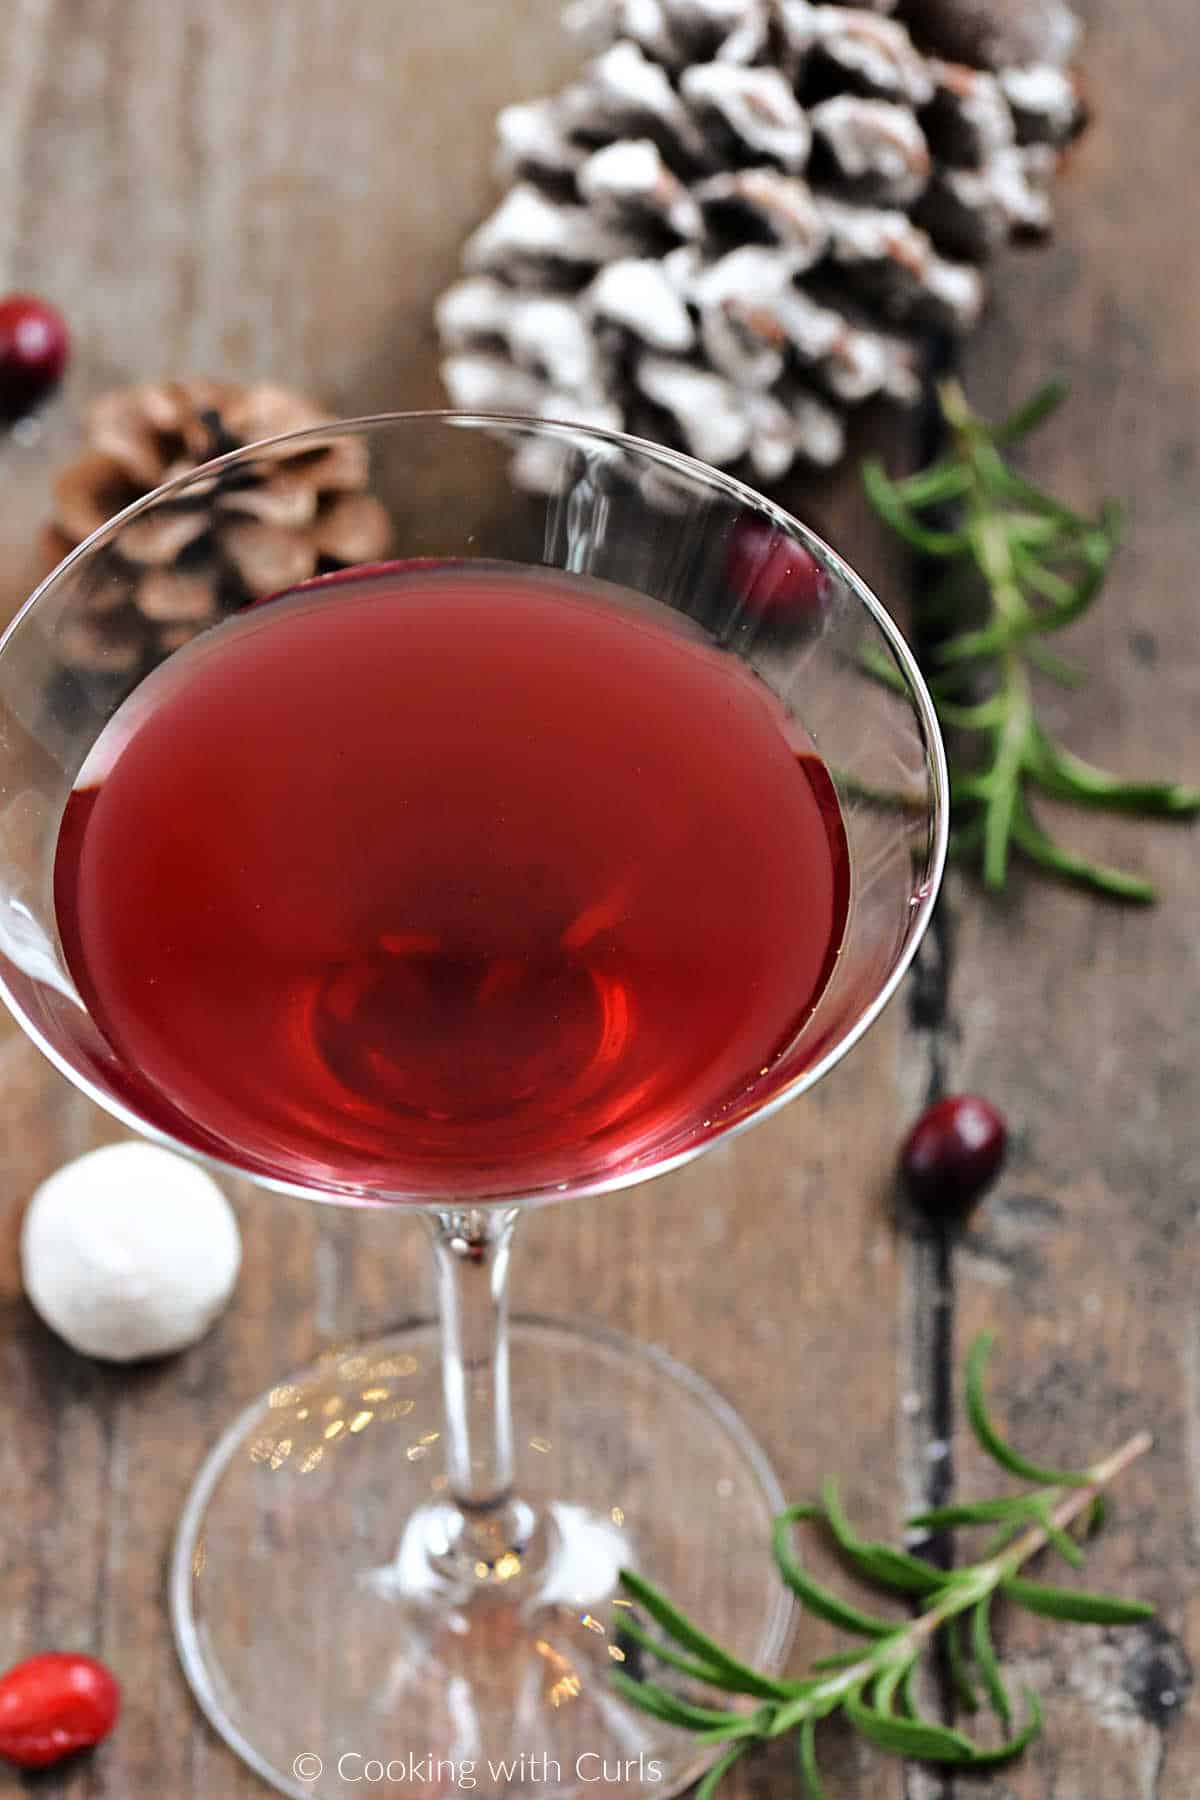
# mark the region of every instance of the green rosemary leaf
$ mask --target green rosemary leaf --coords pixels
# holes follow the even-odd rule
[[[702,1707],[687,1701],[652,1682],[636,1680],[621,1669],[614,1667],[609,1678],[626,1700],[663,1721],[695,1732],[719,1730],[725,1739],[761,1735],[770,1720],[770,1709],[765,1707],[752,1714]]]
[[[984,1332],[976,1337],[969,1350],[966,1369],[966,1404],[971,1427],[979,1443],[991,1458],[1010,1473],[1043,1486],[1086,1486],[1090,1478],[1086,1472],[1057,1470],[1036,1464],[1008,1445],[995,1428],[989,1416],[984,1390],[984,1377],[987,1361],[994,1344],[994,1333]]]
[[[910,1664],[901,1683],[899,1693],[901,1708],[906,1717],[916,1720],[919,1716],[919,1706],[915,1691],[915,1684],[919,1663],[915,1658]]]
[[[932,653],[931,659],[936,667],[944,670],[958,669],[965,665],[994,659],[1008,648],[1020,636],[1013,626],[1003,622],[998,622],[988,626],[963,632],[940,643]],[[1037,615],[1030,614],[1027,622],[1030,630],[1037,628]]]
[[[821,1776],[816,1754],[815,1721],[806,1718],[799,1728],[797,1747],[797,1766],[804,1800],[826,1800],[826,1792]]]
[[[696,1789],[694,1800],[712,1800],[725,1776],[750,1745],[744,1740],[734,1744],[714,1763]]]
[[[790,1529],[794,1522],[823,1515],[809,1504],[788,1508],[774,1520],[772,1542],[775,1559],[785,1583],[798,1595],[809,1610],[827,1621],[859,1636],[871,1638],[886,1638],[897,1628],[895,1623],[866,1613],[845,1601],[811,1577],[791,1551],[789,1543]]]
[[[1200,811],[1200,788],[1188,787],[1172,782],[1143,782],[1123,780],[1073,754],[1058,743],[1039,725],[1031,741],[1031,769],[1044,789],[1055,796],[1088,805],[1135,813],[1185,817]]]
[[[732,1656],[681,1613],[646,1579],[633,1571],[621,1570],[620,1577],[622,1587],[676,1643],[695,1655],[708,1671],[702,1678],[734,1691],[778,1698],[789,1698],[793,1690],[783,1684],[771,1681]]]
[[[874,1686],[873,1697],[874,1707],[881,1716],[894,1717],[897,1693],[902,1689],[916,1662],[914,1654],[905,1661],[898,1661],[880,1675]],[[901,1702],[901,1717],[911,1717]]]
[[[1027,1720],[1020,1733],[1010,1738],[1000,1747],[990,1750],[977,1748],[973,1766],[978,1770],[991,1769],[1011,1763],[1019,1757],[1040,1732],[1044,1723],[1041,1704],[1032,1688],[1026,1687],[1024,1692]]]
[[[1025,1528],[1024,1522],[1016,1524],[1006,1524],[988,1538],[982,1547],[981,1560],[988,1561],[994,1558],[1005,1548],[1015,1542]]]
[[[928,1594],[940,1586],[943,1579],[942,1573],[918,1558],[880,1543],[861,1540],[854,1532],[842,1508],[836,1479],[828,1477],[823,1485],[823,1497],[827,1522],[844,1557],[876,1584],[900,1593],[913,1594]]]
[[[935,1530],[1007,1521],[1013,1523],[1028,1522],[1031,1510],[1031,1502],[1026,1496],[1011,1496],[995,1500],[949,1505],[933,1509],[913,1516],[906,1522],[910,1528]]]
[[[1086,685],[1088,678],[1086,673],[1076,665],[1060,657],[1039,640],[1033,639],[1027,643],[1025,652],[1030,662],[1042,672],[1066,688],[1077,690]]]
[[[963,497],[971,486],[971,471],[949,457],[930,465],[924,470],[895,482],[884,476],[893,494],[900,503],[909,508],[922,509],[927,506],[944,504]]]
[[[796,1728],[806,1719],[811,1719],[815,1724],[839,1710],[844,1703],[845,1689],[837,1685],[836,1678],[826,1677],[819,1684],[816,1690],[792,1701],[779,1703],[772,1718],[764,1725],[761,1735],[768,1740],[781,1736]]]
[[[863,464],[862,474],[869,501],[881,518],[905,541],[924,555],[932,557],[948,557],[961,555],[966,546],[964,533],[940,531],[922,524],[905,505],[896,486],[890,481],[878,461],[870,460]]]
[[[1083,858],[1054,843],[1043,831],[1023,804],[1018,804],[1014,812],[1011,835],[1020,849],[1030,858],[1063,878],[1090,888],[1098,894],[1128,902],[1150,904],[1157,900],[1157,892],[1150,882],[1124,870]]]
[[[852,1666],[861,1661],[866,1652],[861,1646],[852,1650],[829,1655],[815,1660],[811,1666],[815,1674],[836,1672]]]
[[[702,1684],[721,1688],[732,1693],[743,1693],[765,1699],[793,1698],[796,1692],[796,1686],[777,1682],[736,1664],[733,1659],[725,1658],[717,1666],[683,1654],[661,1639],[648,1632],[627,1612],[623,1611],[618,1626],[619,1635],[634,1642],[664,1663]]]
[[[1018,778],[1023,755],[1023,742],[1018,723],[1005,726],[1006,741],[1001,743],[985,804],[983,851],[983,871],[985,884],[994,889],[1003,887],[1007,873],[1009,849],[1019,796]]]
[[[977,1751],[970,1739],[955,1730],[920,1719],[909,1719],[879,1712],[865,1701],[861,1689],[849,1693],[844,1704],[847,1719],[861,1735],[880,1748],[899,1755],[925,1761],[953,1764],[966,1764],[976,1760]]]
[[[996,694],[988,699],[970,706],[963,706],[945,700],[938,707],[939,715],[944,726],[964,730],[984,730],[1003,725],[1005,710],[1003,699]]]
[[[955,770],[952,776],[952,801],[956,804],[964,801],[977,802],[986,802],[995,783],[990,772],[980,773],[961,770]]]
[[[1152,1618],[1156,1612],[1153,1606],[1115,1596],[1041,1584],[1013,1575],[1002,1581],[1001,1590],[1011,1600],[1025,1609],[1044,1616],[1066,1621],[1107,1625],[1126,1625]]]
[[[1014,551],[1014,562],[1017,574],[1028,588],[1057,607],[1070,604],[1074,597],[1075,590],[1071,582],[1056,570],[1049,569],[1025,548],[1017,547]]]
[[[1055,1524],[1049,1502],[1042,1496],[1035,1496],[1031,1503],[1035,1518],[1045,1532],[1048,1540],[1070,1566],[1077,1569],[1083,1567],[1086,1560],[1077,1543]]]
[[[992,429],[991,435],[996,442],[1011,443],[1026,437],[1063,404],[1069,392],[1069,384],[1060,377],[1048,382],[1025,403]]]
[[[739,1732],[731,1732],[728,1727],[719,1725],[695,1730],[693,1734],[694,1742],[700,1746],[719,1746],[738,1741],[748,1747],[764,1738],[769,1721],[765,1714],[762,1718],[752,1717],[745,1729]]]
[[[1053,518],[1064,531],[1081,531],[1091,528],[1093,523],[1011,469],[997,450],[983,442],[975,451],[975,466],[982,484],[991,495]]]
[[[1011,1732],[1012,1718],[1011,1704],[1000,1673],[991,1632],[990,1613],[993,1595],[989,1593],[978,1601],[971,1611],[971,1636],[972,1652],[979,1675],[992,1707],[1004,1728],[1006,1735]]]
[[[1097,1494],[1094,1499],[1083,1522],[1083,1537],[1087,1539],[1095,1536],[1104,1528],[1110,1513],[1110,1504],[1104,1494]]]
[[[1078,537],[1078,553],[1086,563],[1107,563],[1126,539],[1128,528],[1128,515],[1126,507],[1113,499],[1103,501],[1097,518]]]
[[[949,1674],[959,1703],[967,1713],[974,1714],[979,1710],[979,1700],[971,1675],[962,1639],[962,1617],[953,1617],[945,1627],[945,1641]]]
[[[1061,517],[1057,513],[1040,508],[1033,511],[1010,511],[1005,522],[1011,555],[1015,561],[1020,551],[1032,552],[1041,549],[1051,551],[1062,541],[1063,525]]]
[[[1068,598],[1050,610],[1031,615],[1023,622],[1022,635],[1029,636],[1035,631],[1043,633],[1058,632],[1076,620],[1090,606],[1100,589],[1107,573],[1108,563],[1115,551],[1114,545],[1103,555],[1090,559],[1087,571],[1072,588]]]

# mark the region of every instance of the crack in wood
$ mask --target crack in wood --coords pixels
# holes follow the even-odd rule
[[[946,1505],[954,1491],[955,1366],[954,1237],[948,1224],[925,1219],[914,1223],[908,1273],[913,1289],[913,1340],[909,1348],[913,1388],[920,1397],[925,1431],[915,1434],[923,1464],[914,1474],[925,1509]],[[944,887],[909,980],[908,1013],[910,1029],[924,1048],[927,1061],[925,1104],[932,1104],[947,1091],[947,1046],[955,1034],[952,1010],[954,916],[950,898]],[[956,367],[955,349],[949,340],[940,336],[929,343],[916,436],[920,468],[935,460],[944,448],[945,428],[937,398],[937,383]],[[955,1800],[953,1775],[908,1767],[905,1780],[906,1800]],[[937,575],[934,565],[919,561],[914,571],[915,611],[912,630],[918,656],[923,659],[931,646],[921,603]],[[953,1684],[947,1657],[939,1643],[933,1665],[935,1705],[942,1720],[953,1723],[956,1709]],[[921,1554],[942,1568],[950,1566],[954,1547],[949,1534],[937,1533],[922,1547]]]
[[[913,1222],[908,1274],[913,1290],[913,1332],[909,1350],[912,1388],[920,1396],[923,1431],[914,1434],[922,1464],[914,1476],[924,1509],[946,1505],[954,1492],[955,1367],[954,1232],[945,1222]],[[918,961],[923,965],[910,995],[909,1016],[911,1029],[923,1040],[928,1061],[926,1103],[939,1099],[946,1087],[945,1042],[950,1016],[953,919],[945,896],[940,901]],[[906,1771],[906,1800],[955,1800],[955,1782],[950,1774]],[[934,1661],[934,1698],[939,1716],[949,1724],[955,1717],[954,1689],[947,1658],[939,1644]],[[950,1567],[953,1550],[951,1535],[937,1532],[921,1548],[921,1554],[940,1567]]]

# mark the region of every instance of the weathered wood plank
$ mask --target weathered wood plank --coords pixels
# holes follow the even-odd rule
[[[957,1259],[960,1341],[985,1324],[1000,1330],[996,1377],[1014,1433],[1037,1454],[1078,1460],[1112,1446],[1146,1423],[1159,1440],[1153,1456],[1121,1484],[1116,1522],[1092,1556],[1092,1582],[1154,1599],[1164,1632],[1106,1633],[1013,1619],[1009,1650],[1048,1703],[1046,1744],[996,1786],[1008,1800],[1186,1800],[1200,1785],[1200,1728],[1187,1697],[1187,1645],[1199,1643],[1195,1194],[1200,1138],[1195,1100],[1196,840],[1192,831],[1064,814],[1057,824],[1091,854],[1143,864],[1163,890],[1159,910],[1130,913],[1023,878],[1001,905],[962,904],[952,1012],[961,1040],[952,1057],[951,1081],[986,1092],[1008,1111],[1019,1138],[1011,1169]],[[1037,473],[1080,502],[1111,493],[1133,502],[1131,534],[1104,604],[1071,638],[1093,677],[1086,694],[1056,703],[1070,742],[1082,754],[1130,771],[1200,775],[1200,676],[1192,598],[1200,541],[1195,462],[1200,396],[1200,250],[1179,170],[1195,152],[1191,11],[1177,0],[1137,15],[1109,0],[1094,0],[1086,62],[1098,123],[1077,151],[1061,196],[1059,240],[1052,254],[1013,267],[969,368],[977,402],[998,411],[1056,371],[1071,375],[1073,399],[1031,453]],[[962,1441],[956,1447],[967,1491],[979,1492],[992,1478]]]

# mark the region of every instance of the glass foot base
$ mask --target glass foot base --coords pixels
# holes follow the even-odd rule
[[[738,1657],[778,1673],[790,1636],[790,1603],[769,1559],[769,1521],[784,1503],[767,1460],[722,1399],[699,1378],[662,1354],[605,1333],[528,1319],[513,1324],[510,1349],[519,1477],[533,1532],[488,1560],[465,1565],[447,1544],[448,1508],[440,1468],[441,1391],[437,1328],[427,1324],[327,1355],[250,1406],[206,1460],[182,1518],[171,1571],[171,1606],[179,1653],[196,1697],[218,1733],[263,1779],[300,1800],[425,1800],[462,1793],[558,1800],[586,1796],[675,1795],[699,1776],[715,1753],[620,1700],[608,1675],[626,1660],[620,1643],[617,1574],[623,1565],[641,1570]]]

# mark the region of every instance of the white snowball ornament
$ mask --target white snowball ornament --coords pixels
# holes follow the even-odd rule
[[[183,1158],[147,1143],[125,1142],[89,1153],[59,1169],[36,1190],[22,1225],[21,1256],[25,1292],[42,1319],[76,1351],[118,1363],[168,1355],[196,1342],[209,1328],[231,1297],[240,1267],[241,1245],[235,1214],[221,1190],[206,1172]]]

